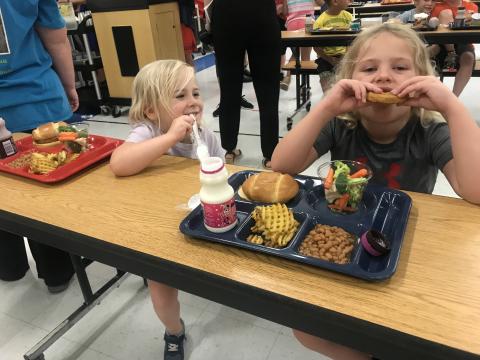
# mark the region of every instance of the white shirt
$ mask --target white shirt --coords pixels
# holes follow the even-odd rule
[[[151,123],[144,122],[137,125],[131,130],[126,140],[124,141],[128,142],[139,143],[153,138],[162,135],[162,133],[159,127]],[[203,127],[199,129],[200,137],[207,146],[209,151],[210,156],[215,156],[224,159],[225,157],[225,150],[221,147],[220,142],[215,134],[209,129]],[[178,142],[167,151],[168,155],[184,157],[194,159],[198,159],[196,152],[196,143],[184,143]]]

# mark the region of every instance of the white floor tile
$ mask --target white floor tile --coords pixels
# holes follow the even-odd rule
[[[266,359],[271,350],[278,333],[273,331],[267,330],[261,327],[255,326],[250,323],[223,316],[217,313],[213,313],[205,311],[201,317],[197,322],[187,333],[190,338],[187,347],[190,360],[257,360]]]
[[[292,336],[284,335],[280,334],[277,338],[268,357],[267,356],[266,360],[291,360],[295,359],[308,360],[328,360],[329,358],[314,352],[304,347]]]

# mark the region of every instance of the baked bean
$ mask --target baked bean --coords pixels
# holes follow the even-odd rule
[[[302,242],[299,249],[300,254],[318,258],[340,264],[346,264],[350,262],[350,258],[356,238],[355,236],[338,227],[319,224],[317,224],[309,233]]]

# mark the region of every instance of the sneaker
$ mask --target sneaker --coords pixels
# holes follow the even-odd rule
[[[219,111],[220,113],[219,105],[217,105],[217,107],[213,112],[213,117],[219,117]]]
[[[241,100],[241,107],[248,109],[253,109],[254,107],[254,105],[245,99],[244,95],[242,95]]]
[[[285,91],[288,91],[291,80],[291,75],[287,75],[283,77],[283,78],[280,82],[280,88]]]
[[[186,339],[185,332],[185,328],[183,320],[181,320],[183,328],[183,333],[180,335],[170,335],[165,332],[164,337],[165,342],[164,355],[164,360],[184,360],[184,342]]]
[[[456,69],[457,61],[457,55],[455,51],[450,51],[445,58],[444,65],[444,70],[449,71],[455,70]]]

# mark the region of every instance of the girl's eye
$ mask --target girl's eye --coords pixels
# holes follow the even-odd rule
[[[179,99],[184,98],[184,95],[183,94],[179,94],[175,96],[177,97],[175,98]]]
[[[200,94],[198,91],[197,93],[193,93],[194,98],[195,97],[199,97],[200,95]]]
[[[408,70],[408,67],[403,65],[398,65],[393,67],[395,68],[393,69],[401,71],[406,70]]]
[[[374,67],[367,67],[361,70],[364,72],[372,72],[376,70]]]

